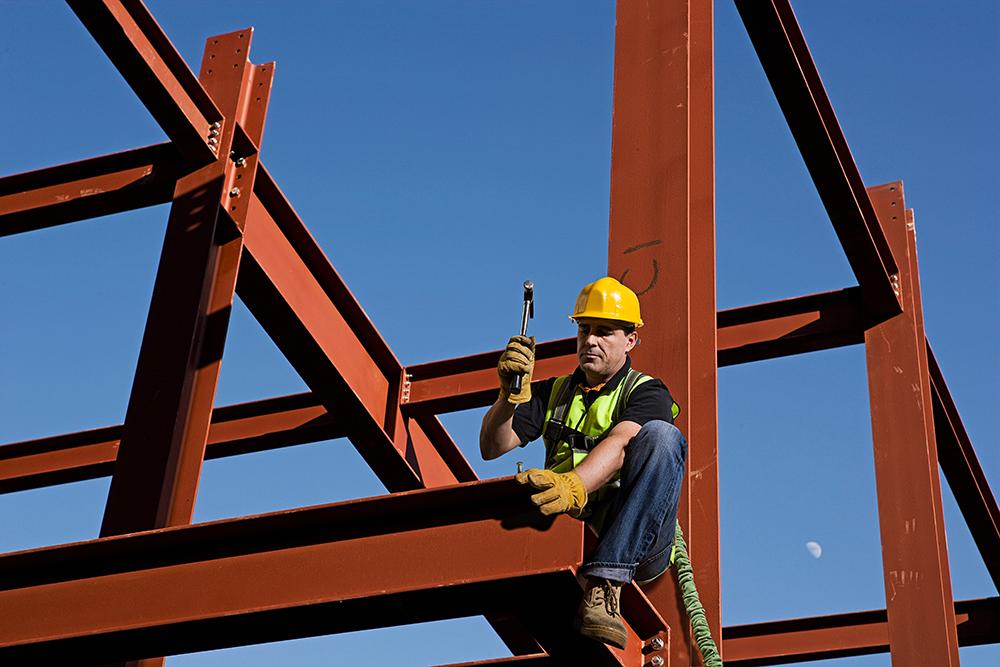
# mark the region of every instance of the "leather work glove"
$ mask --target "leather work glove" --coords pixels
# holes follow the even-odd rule
[[[534,337],[514,336],[510,340],[498,363],[498,373],[501,385],[500,396],[513,405],[529,402],[531,396],[530,385],[534,362],[534,353],[535,341]],[[521,391],[511,396],[510,387],[510,382],[517,373],[522,375]]]
[[[531,496],[531,500],[540,510],[543,515],[549,515],[567,512],[574,517],[579,517],[588,500],[586,489],[579,475],[574,471],[559,473],[546,469],[536,469],[532,468],[515,475],[515,480],[520,484],[529,484],[540,492]]]

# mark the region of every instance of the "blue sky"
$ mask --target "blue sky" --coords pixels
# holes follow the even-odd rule
[[[519,324],[521,283],[528,277],[536,284],[536,310],[529,331],[542,341],[573,335],[567,316],[580,286],[606,273],[614,38],[613,1],[382,1],[288,2],[155,0],[146,4],[195,72],[208,36],[254,26],[251,61],[278,63],[260,157],[401,362],[408,365],[500,348]],[[908,2],[838,0],[792,3],[866,186],[903,180],[907,207],[914,208],[926,331],[990,483],[1000,486],[1000,260],[1000,229],[993,200],[1000,178],[1000,2]],[[858,346],[719,370],[723,617],[725,625],[884,607],[864,349]],[[0,239],[0,444],[123,422],[168,211],[165,206]],[[732,3],[716,2],[716,184],[718,307],[723,309],[848,287],[856,283]],[[0,177],[159,142],[167,139],[67,5],[53,0],[0,0]],[[202,521],[382,494],[386,491],[345,440],[206,463],[194,518]],[[482,619],[466,620],[169,658],[168,665],[366,664],[376,659],[404,667],[473,660],[507,654]],[[97,537],[108,479],[0,496],[0,553]],[[303,384],[240,303],[236,304],[216,401],[222,405],[303,391]],[[944,483],[954,598],[983,598],[997,594]],[[443,416],[444,423],[482,478],[513,474],[514,459],[479,462],[476,441],[482,410]],[[963,665],[996,665],[1000,646],[961,649]],[[859,667],[890,665],[888,655],[828,662]],[[537,446],[520,457],[530,466],[542,458]],[[823,546],[818,560],[805,548],[811,540]]]

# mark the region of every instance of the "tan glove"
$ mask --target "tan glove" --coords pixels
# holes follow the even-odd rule
[[[536,469],[532,468],[515,475],[515,480],[520,484],[529,484],[541,492],[531,496],[531,500],[540,510],[543,515],[549,515],[566,512],[575,517],[579,517],[588,500],[586,489],[579,475],[574,471],[559,473],[546,469]]]
[[[500,359],[498,366],[498,373],[501,385],[500,397],[515,405],[528,402],[531,397],[530,385],[534,362],[534,351],[535,341],[534,337],[514,336],[510,340]],[[521,391],[511,396],[510,387],[510,382],[516,374],[522,375]]]

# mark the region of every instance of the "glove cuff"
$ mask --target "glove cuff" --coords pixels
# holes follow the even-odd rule
[[[588,501],[588,495],[584,484],[578,473],[572,470],[562,475],[567,480],[567,485],[571,496],[570,501],[571,505],[567,512],[575,518],[579,518]]]

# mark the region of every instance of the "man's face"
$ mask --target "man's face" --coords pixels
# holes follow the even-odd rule
[[[635,345],[638,339],[637,332],[626,334],[620,323],[610,320],[587,318],[578,319],[577,351],[578,361],[581,368],[587,375],[590,386],[595,386],[610,379],[623,365],[627,354]]]

